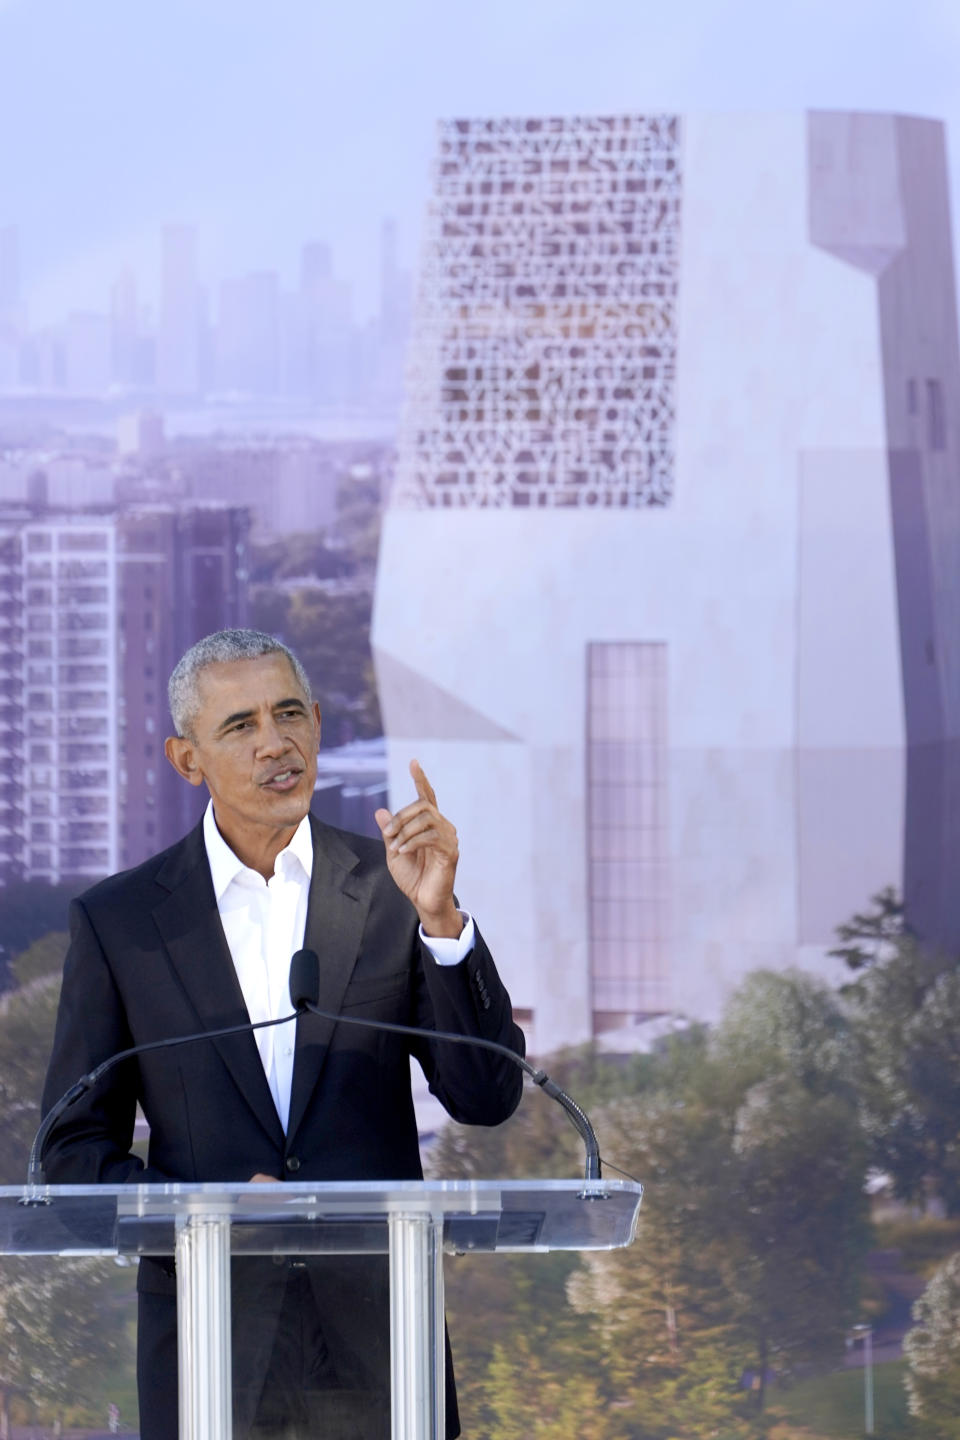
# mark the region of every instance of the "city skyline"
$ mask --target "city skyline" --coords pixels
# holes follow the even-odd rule
[[[149,301],[150,286],[132,264],[123,266],[96,308],[73,309],[47,326],[32,323],[21,280],[25,250],[18,225],[0,226],[0,393],[15,394],[20,390],[98,395],[109,391],[156,392],[162,396],[194,396],[214,392],[301,396],[337,404],[372,395],[394,405],[399,401],[403,352],[410,312],[410,275],[398,262],[398,227],[393,217],[383,217],[379,228],[377,313],[365,322],[356,317],[351,284],[338,273],[331,245],[323,239],[303,239],[294,286],[285,286],[279,267],[215,278],[201,268],[199,226],[182,223],[161,227],[155,279],[156,304]]]
[[[381,4],[355,11],[292,2],[278,18],[249,3],[212,1],[201,10],[177,0],[155,10],[102,0],[78,8],[48,0],[6,0],[0,9],[0,127],[18,143],[6,148],[0,180],[0,228],[16,219],[31,246],[22,284],[34,321],[46,324],[71,308],[89,309],[118,275],[126,258],[146,269],[162,223],[190,217],[205,235],[202,264],[217,276],[278,268],[290,284],[297,262],[286,236],[324,235],[353,285],[360,319],[373,314],[377,285],[376,232],[380,214],[395,214],[400,225],[403,266],[416,264],[438,119],[456,115],[609,113],[735,109],[817,108],[927,114],[960,126],[960,16],[949,0],[925,0],[908,10],[891,2],[809,0],[772,9],[754,0],[726,6],[691,0],[677,12],[615,0],[510,3],[494,0],[475,13],[451,14],[435,0],[415,0],[401,11]],[[960,183],[960,159],[949,161],[954,192]]]

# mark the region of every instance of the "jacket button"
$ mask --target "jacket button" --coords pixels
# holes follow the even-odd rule
[[[301,1161],[295,1156],[291,1156],[286,1159],[285,1163],[286,1169],[290,1172],[295,1172],[299,1170]]]

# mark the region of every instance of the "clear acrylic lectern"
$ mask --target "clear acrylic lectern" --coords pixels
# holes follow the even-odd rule
[[[232,1429],[230,1255],[324,1255],[389,1254],[392,1440],[442,1440],[444,1429],[443,1253],[609,1249],[628,1245],[634,1237],[643,1187],[626,1181],[533,1180],[333,1183],[0,1187],[0,1253],[23,1255],[176,1255],[180,1354],[180,1440],[230,1440]]]

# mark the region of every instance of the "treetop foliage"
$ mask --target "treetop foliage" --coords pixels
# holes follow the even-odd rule
[[[903,903],[893,886],[886,886],[870,899],[872,908],[853,915],[850,920],[837,926],[836,933],[841,944],[827,952],[832,956],[844,960],[851,970],[857,971],[877,964],[889,956],[905,933],[905,919]]]

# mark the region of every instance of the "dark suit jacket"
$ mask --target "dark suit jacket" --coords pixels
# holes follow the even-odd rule
[[[65,1114],[50,1140],[43,1163],[51,1183],[170,1181],[245,1181],[258,1172],[299,1180],[416,1179],[422,1175],[409,1078],[409,1055],[417,1057],[435,1094],[455,1120],[492,1126],[509,1117],[519,1101],[522,1077],[518,1068],[481,1049],[412,1039],[302,1016],[298,1018],[289,1126],[284,1136],[251,1033],[154,1052],[123,1064]],[[136,869],[105,880],[74,902],[56,1036],[42,1102],[46,1111],[77,1078],[110,1055],[144,1042],[245,1022],[248,1017],[217,909],[200,825],[182,841]],[[451,968],[438,966],[419,941],[417,915],[387,872],[381,842],[332,829],[311,817],[315,855],[304,943],[320,956],[320,1007],[331,1011],[466,1033],[499,1041],[523,1053],[523,1035],[514,1024],[508,996],[480,934],[468,960]],[[142,1262],[139,1289],[171,1294],[174,1286],[169,1263]],[[147,1166],[129,1153],[138,1100],[151,1127]]]

